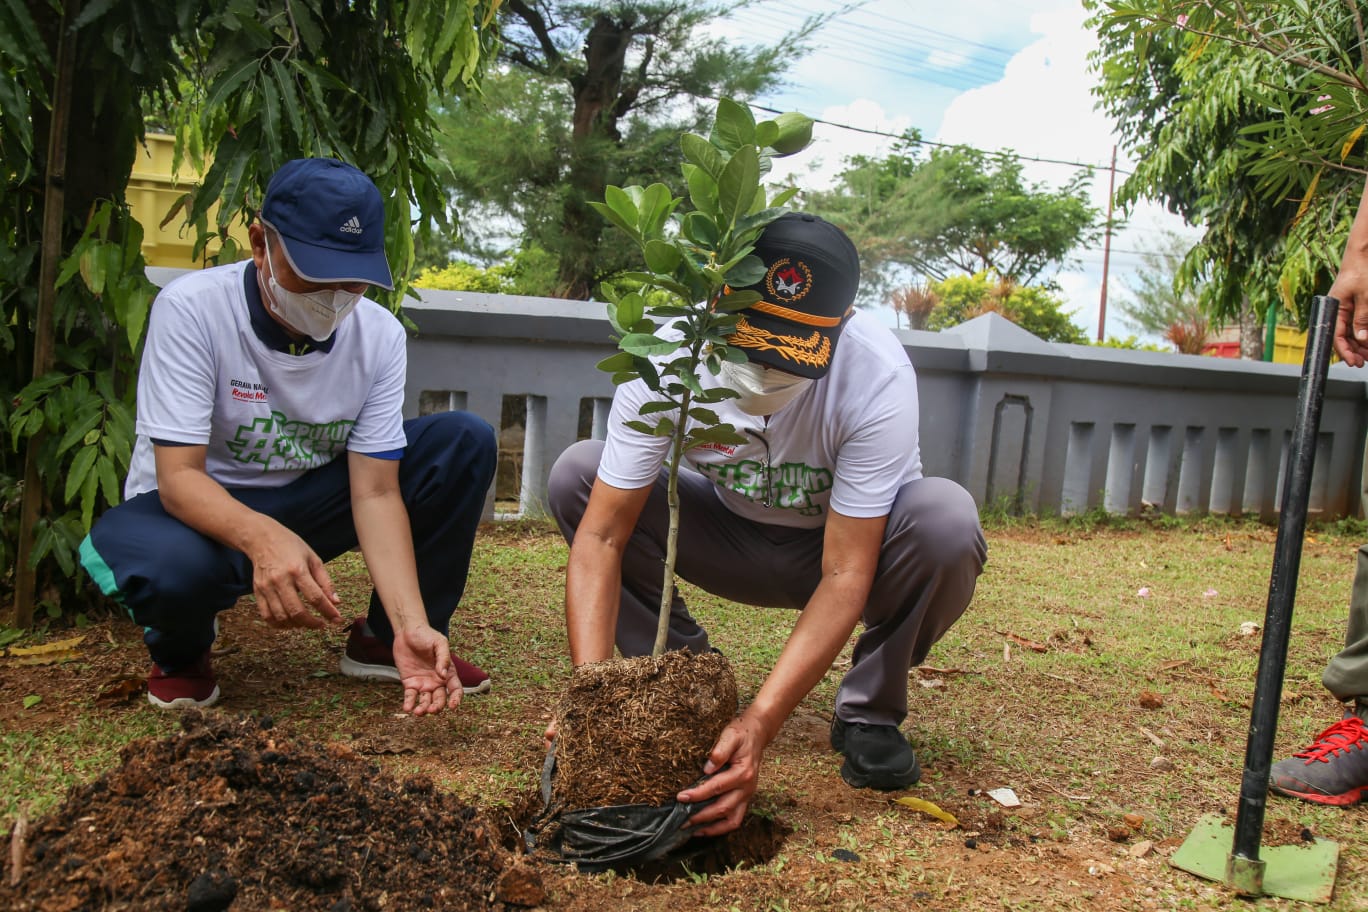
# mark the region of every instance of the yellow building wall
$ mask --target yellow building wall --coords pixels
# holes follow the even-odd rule
[[[1308,333],[1299,331],[1292,327],[1280,325],[1275,328],[1275,344],[1272,362],[1302,365],[1304,361]],[[1332,364],[1341,360],[1332,350],[1330,359]]]
[[[199,175],[172,176],[174,136],[148,132],[145,146],[138,149],[127,190],[127,200],[133,215],[144,228],[142,251],[148,266],[179,268],[203,267],[209,263],[204,259],[192,259],[195,236],[194,228],[186,225],[182,210],[164,227],[159,226],[178,198],[193,187]],[[247,232],[245,225],[236,225],[229,233],[244,252],[249,250]],[[219,245],[212,240],[205,251],[205,257],[218,253]],[[213,225],[217,212],[216,205],[209,213],[209,223]]]

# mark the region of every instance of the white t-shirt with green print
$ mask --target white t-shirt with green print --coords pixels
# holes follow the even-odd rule
[[[720,499],[735,514],[761,522],[799,528],[820,528],[831,510],[854,519],[888,515],[899,487],[922,476],[918,430],[919,410],[916,377],[905,351],[893,333],[870,315],[857,311],[845,326],[829,371],[767,420],[740,412],[729,400],[712,407],[721,421],[731,424],[749,438],[745,445],[697,447],[686,454],[686,466],[710,478]],[[631,490],[653,484],[668,455],[669,439],[648,436],[625,426],[623,422],[639,418],[639,406],[655,397],[639,379],[616,389],[597,477],[614,487]],[[705,370],[701,379],[705,389],[722,385]]]
[[[379,454],[405,447],[402,412],[406,366],[406,337],[400,321],[379,304],[364,298],[338,328],[331,351],[293,355],[272,350],[253,331],[244,288],[245,262],[185,274],[164,287],[153,305],[138,380],[136,443],[125,490],[126,499],[157,487],[151,439],[207,446],[206,471],[227,487],[279,487],[349,451]]]

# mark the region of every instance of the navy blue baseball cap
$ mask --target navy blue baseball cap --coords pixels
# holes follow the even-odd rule
[[[394,286],[384,247],[384,208],[380,192],[371,179],[352,165],[330,158],[308,158],[289,161],[272,175],[261,210],[261,220],[278,233],[291,267],[301,278],[314,283],[363,282],[391,290]]]

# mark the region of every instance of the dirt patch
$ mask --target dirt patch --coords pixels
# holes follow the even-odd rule
[[[29,826],[14,887],[14,859],[7,859],[0,906],[16,910],[134,909],[221,910],[369,910],[430,907],[457,910],[505,909],[508,902],[535,905],[545,899],[536,877],[517,867],[498,843],[496,831],[478,811],[435,789],[430,778],[419,776],[397,782],[345,746],[293,740],[273,728],[270,720],[189,713],[183,719],[183,731],[173,738],[136,740],[123,749],[119,768],[74,791],[59,809]]]

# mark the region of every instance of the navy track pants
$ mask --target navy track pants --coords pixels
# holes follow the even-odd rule
[[[144,638],[152,660],[168,671],[195,662],[214,642],[214,616],[252,591],[253,566],[245,554],[206,537],[166,513],[155,490],[134,497],[103,514],[81,546],[81,562],[105,594],[118,600],[146,630]],[[464,591],[476,531],[495,469],[496,445],[493,430],[486,422],[466,412],[443,412],[404,421],[407,443],[399,468],[400,491],[409,515],[420,588],[431,627],[444,633]],[[275,519],[302,537],[325,562],[357,546],[358,538],[352,521],[347,458],[341,457],[281,487],[228,489],[230,494],[250,508]],[[394,632],[374,591],[367,618],[373,632],[384,642],[392,642]]]

